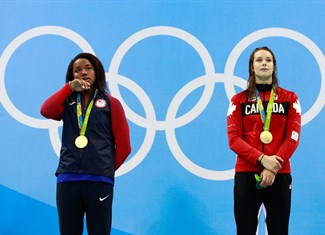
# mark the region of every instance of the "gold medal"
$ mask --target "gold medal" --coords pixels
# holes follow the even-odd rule
[[[272,141],[273,137],[271,133],[268,131],[263,131],[260,135],[260,139],[264,144],[268,144]]]
[[[86,136],[79,136],[75,139],[75,143],[76,147],[80,148],[81,149],[87,146],[88,142],[88,140]]]

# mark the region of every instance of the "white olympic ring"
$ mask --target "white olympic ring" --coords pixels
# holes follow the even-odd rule
[[[313,105],[302,117],[302,125],[306,124],[312,120],[322,109],[325,103],[325,60],[324,55],[320,49],[314,42],[307,37],[302,34],[292,30],[284,28],[267,28],[255,32],[247,36],[238,43],[234,48],[230,54],[226,64],[225,70],[225,74],[228,75],[233,74],[236,61],[237,61],[241,53],[252,43],[261,39],[269,37],[283,37],[291,39],[298,42],[306,47],[311,53],[315,58],[319,66],[321,74],[321,87],[320,92],[316,101]],[[232,83],[225,83],[226,91],[229,99],[236,93],[234,87]]]
[[[94,53],[91,47],[86,40],[76,33],[68,29],[62,27],[52,26],[44,26],[42,27],[38,27],[27,31],[15,38],[6,48],[0,58],[0,100],[2,100],[4,107],[9,114],[18,121],[28,126],[36,128],[47,128],[53,126],[58,126],[58,123],[51,120],[43,119],[38,119],[30,117],[26,115],[16,108],[9,98],[6,91],[5,86],[5,73],[7,64],[10,58],[17,48],[27,41],[35,37],[46,35],[57,35],[68,38],[72,41],[79,41],[81,49]]]
[[[125,41],[118,49],[112,59],[107,77],[110,82],[110,87],[112,94],[118,98],[121,102],[129,119],[133,122],[140,126],[147,128],[146,136],[145,137],[148,141],[146,145],[140,148],[133,158],[126,162],[117,173],[118,176],[131,170],[141,163],[151,148],[153,141],[149,139],[149,135],[155,137],[155,130],[166,130],[166,136],[170,127],[177,127],[186,124],[196,118],[203,110],[212,96],[214,88],[213,76],[215,72],[213,62],[208,52],[201,42],[190,34],[177,28],[160,26],[145,29],[134,34]],[[177,94],[174,98],[167,112],[166,121],[157,121],[153,106],[147,94],[135,83],[119,75],[118,69],[122,59],[130,48],[143,39],[159,35],[164,35],[176,37],[182,39],[198,51],[204,63],[206,72],[209,76],[202,77],[205,82],[204,96],[202,96],[198,103],[185,115],[178,118],[178,123],[173,119],[169,118],[170,109],[175,107],[173,105],[178,99]],[[124,101],[118,89],[118,84],[122,84],[134,93],[140,100],[147,116],[147,119],[142,118],[131,110]],[[175,158],[186,168],[182,163],[182,158]]]
[[[135,155],[120,167],[115,176],[122,175],[132,170],[142,162],[150,150],[157,130],[165,130],[166,138],[168,144],[176,160],[186,169],[190,172],[200,177],[212,180],[224,180],[233,179],[234,169],[222,171],[216,171],[203,168],[197,165],[187,158],[178,145],[174,129],[183,126],[195,119],[206,108],[213,94],[215,83],[220,82],[225,83],[226,94],[229,100],[236,93],[234,88],[235,84],[244,90],[247,81],[233,74],[235,65],[241,53],[252,43],[263,38],[276,36],[285,37],[295,40],[307,47],[316,59],[321,72],[322,82],[320,93],[315,103],[306,113],[302,115],[303,125],[312,120],[323,109],[325,92],[324,90],[325,68],[325,61],[324,56],[320,49],[307,37],[295,31],[283,28],[270,28],[257,31],[249,35],[240,41],[231,52],[227,61],[225,69],[225,74],[216,74],[213,63],[209,53],[200,41],[192,35],[185,31],[173,27],[161,26],[144,29],[134,34],[121,44],[112,59],[107,77],[113,95],[121,101],[129,120],[138,125],[147,129],[144,141]],[[178,38],[186,42],[196,50],[200,56],[205,68],[206,75],[200,77],[193,80],[187,84],[175,95],[168,108],[165,121],[157,121],[154,108],[152,103],[146,92],[133,81],[118,74],[119,66],[124,56],[130,48],[143,39],[158,35],[164,35]],[[26,41],[34,37],[47,34],[52,34],[65,37],[75,42],[84,50],[94,54],[93,50],[86,40],[72,31],[65,28],[53,26],[44,26],[27,31],[16,38],[5,50],[0,59],[0,99],[8,113],[18,121],[35,128],[49,128],[49,132],[52,145],[57,155],[59,156],[60,143],[58,131],[58,127],[63,124],[55,121],[31,118],[19,111],[11,102],[6,92],[4,84],[5,73],[5,69],[10,57],[19,46]],[[124,101],[118,89],[118,85],[122,85],[134,93],[142,104],[146,114],[146,118],[141,117],[130,109]],[[204,85],[204,90],[202,95],[197,104],[187,113],[180,117],[176,118],[177,111],[184,100],[190,93]]]
[[[275,36],[278,31],[280,36],[286,36],[294,40],[296,35],[299,42],[303,44],[304,40],[308,42],[308,47],[312,52],[319,64],[324,63],[324,57],[321,57],[322,53],[316,45],[306,37],[294,31],[280,28],[273,28],[262,30],[248,36],[238,43],[230,55],[226,64],[225,75],[221,74],[214,74],[214,67],[210,57],[205,48],[196,38],[182,30],[169,27],[163,27],[159,26],[145,29],[134,34],[119,47],[112,60],[108,76],[112,93],[120,100],[125,108],[128,118],[139,126],[146,127],[154,137],[153,130],[166,130],[166,138],[171,151],[178,162],[186,169],[190,172],[203,178],[214,180],[224,180],[233,178],[234,170],[219,171],[208,170],[197,165],[188,159],[178,145],[175,133],[175,128],[187,124],[198,116],[205,108],[209,102],[212,95],[208,89],[209,87],[213,90],[215,82],[224,82],[229,101],[235,93],[234,82],[228,83],[232,79],[244,89],[247,81],[229,74],[229,67],[233,69],[238,57],[232,58],[233,54],[238,55],[235,53],[237,48],[241,48],[243,43],[245,47],[247,41],[256,41],[264,37]],[[205,65],[207,75],[193,80],[182,88],[175,96],[170,105],[167,111],[166,119],[164,122],[156,120],[153,106],[147,94],[132,81],[119,75],[118,70],[120,64],[127,51],[138,42],[146,38],[158,35],[166,35],[180,38],[196,49]],[[134,93],[140,100],[147,116],[147,120],[132,111],[124,101],[118,89],[118,85],[123,81],[123,86]],[[203,94],[199,101],[191,111],[179,118],[179,122],[176,118],[177,110],[180,106],[182,102],[194,89],[204,85],[205,87]],[[123,174],[140,164],[150,150],[153,140],[152,140],[149,147],[147,144],[145,149],[139,149],[139,155],[134,156],[133,159],[124,164]],[[323,108],[319,105],[319,109],[313,112],[314,116]],[[322,77],[325,78],[325,73],[321,70]],[[319,94],[318,101],[323,100]],[[324,97],[325,93],[320,92]],[[224,77],[228,78],[226,81]],[[302,118],[304,121],[304,114]]]
[[[83,50],[94,54],[93,50],[89,43],[78,34],[73,31],[63,27],[55,26],[40,26],[27,31],[21,34],[12,41],[6,48],[0,58],[0,99],[4,107],[9,114],[18,121],[28,126],[36,128],[42,128],[49,129],[50,139],[54,150],[59,157],[60,141],[58,131],[58,127],[62,125],[62,122],[58,122],[46,119],[38,119],[30,117],[26,115],[16,108],[9,98],[6,91],[5,86],[5,75],[6,67],[10,58],[15,51],[20,46],[25,42],[35,37],[46,35],[56,35],[64,37],[78,43],[76,44]]]

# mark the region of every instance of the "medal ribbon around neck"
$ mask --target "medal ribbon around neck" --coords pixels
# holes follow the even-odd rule
[[[88,144],[88,140],[85,136],[86,129],[87,127],[90,114],[91,111],[93,106],[94,100],[98,92],[98,90],[96,89],[93,97],[87,108],[84,118],[83,118],[81,101],[81,97],[79,93],[78,92],[77,99],[77,108],[76,106],[77,112],[77,116],[78,124],[80,131],[80,135],[76,138],[75,143],[78,148],[83,148]]]
[[[263,129],[264,131],[262,132],[260,137],[262,142],[266,144],[270,143],[272,140],[272,135],[269,131],[270,124],[271,120],[272,111],[274,100],[274,87],[272,87],[269,101],[267,107],[267,113],[265,116],[265,112],[264,108],[260,95],[259,96],[259,92],[255,87],[255,91],[257,98],[257,102],[259,109],[261,118],[263,125]]]

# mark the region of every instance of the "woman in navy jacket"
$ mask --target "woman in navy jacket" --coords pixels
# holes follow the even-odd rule
[[[124,111],[119,101],[106,92],[107,88],[104,69],[98,58],[88,53],[80,53],[69,64],[66,75],[66,83],[63,87],[44,102],[41,108],[41,114],[48,119],[63,120],[62,142],[59,165],[56,172],[57,180],[57,204],[61,234],[83,234],[83,219],[85,213],[88,234],[110,234],[113,196],[114,174],[126,159],[131,151],[129,128]]]

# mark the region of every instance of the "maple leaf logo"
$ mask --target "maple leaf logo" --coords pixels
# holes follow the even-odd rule
[[[232,103],[231,102],[228,109],[227,116],[228,116],[232,115],[233,111],[237,110],[236,109],[236,105],[235,105]]]
[[[296,113],[299,113],[301,116],[301,108],[299,100],[297,98],[297,101],[293,103],[293,108],[295,108],[296,109]]]

